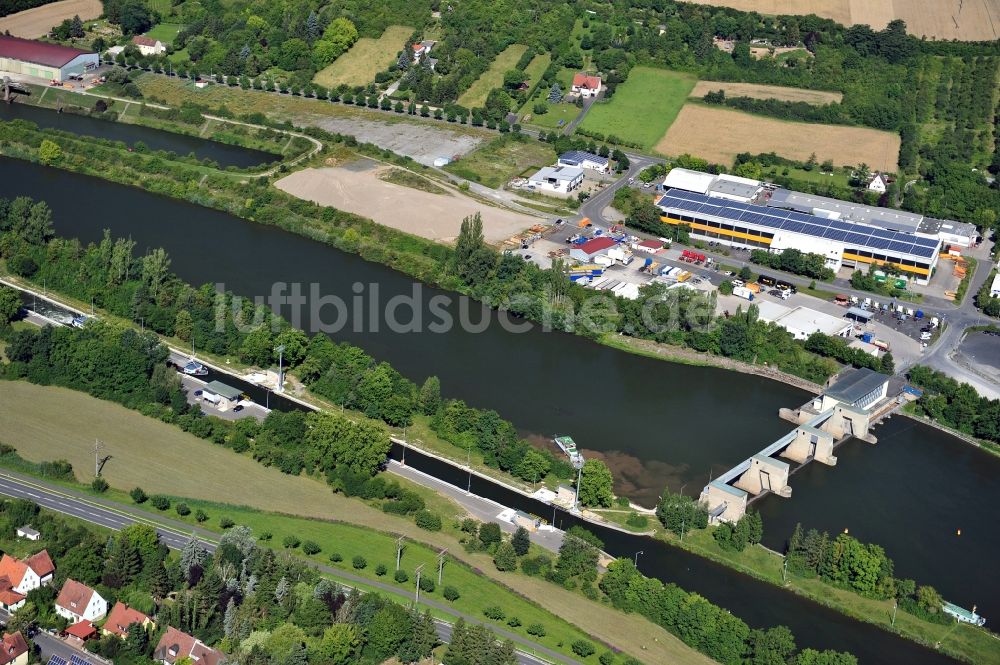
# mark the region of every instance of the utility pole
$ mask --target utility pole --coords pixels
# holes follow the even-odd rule
[[[285,345],[280,345],[274,350],[279,353],[279,367],[278,380],[277,387],[275,393],[283,393],[283,353],[285,349]]]
[[[582,479],[582,463],[578,468],[578,475],[575,494],[574,503],[573,507],[575,511],[579,511],[579,500],[580,486]]]
[[[472,475],[471,470],[471,447],[467,447],[467,464],[468,476],[467,491],[467,495],[471,494],[471,479]]]
[[[424,564],[421,564],[415,569],[416,579],[415,597],[414,606],[416,607],[419,602],[420,582],[422,571]]]
[[[634,558],[634,565],[637,567],[638,556],[645,553],[644,552],[640,550],[635,553]]]
[[[403,550],[403,543],[404,537],[400,536],[396,541],[396,554],[397,552],[396,561],[396,571],[399,571],[400,568],[401,554]]]
[[[442,582],[443,567],[446,553],[447,555],[448,549],[446,548],[439,553],[437,557],[438,561],[438,585],[440,586]]]
[[[402,438],[403,444],[403,451],[401,465],[404,466],[406,465],[405,459],[405,455],[407,446],[406,433],[406,428],[404,425],[403,430],[403,434]]]
[[[898,604],[898,600],[894,600],[894,605],[892,618],[891,622],[891,626],[895,627],[894,626]]]
[[[95,439],[94,454],[95,452],[95,477],[99,477],[101,469],[100,460],[100,451],[104,448],[103,443],[99,439]]]
[[[682,518],[682,527],[680,536],[680,540],[683,541],[686,523],[685,525],[685,518]]]
[[[784,585],[785,582],[786,584],[787,568],[787,554],[783,559],[782,581]]]

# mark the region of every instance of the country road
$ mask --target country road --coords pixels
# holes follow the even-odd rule
[[[30,500],[44,508],[115,530],[135,524],[147,524],[155,528],[163,543],[172,549],[179,550],[193,537],[198,539],[207,551],[215,552],[218,534],[174,520],[149,515],[140,510],[88,495],[75,490],[61,487],[22,474],[0,470],[0,495]],[[487,624],[499,637],[512,640],[518,648],[518,662],[522,665],[543,665],[554,662],[582,665],[574,660],[498,626],[482,621],[477,617],[458,612],[446,604],[423,597],[421,605],[464,619],[467,623]],[[408,603],[412,597],[410,593],[390,584],[364,578],[349,572],[310,562],[318,571],[336,578],[348,586],[355,584],[377,589],[381,593],[396,596],[398,602]],[[446,643],[451,634],[451,624],[436,619],[436,627],[440,639]]]

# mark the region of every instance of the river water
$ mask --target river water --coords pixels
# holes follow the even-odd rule
[[[360,345],[377,358],[387,360],[417,382],[433,372],[441,378],[444,392],[497,410],[524,431],[544,438],[555,432],[572,434],[588,452],[605,456],[626,480],[626,493],[653,500],[665,483],[693,495],[708,477],[752,454],[790,429],[776,414],[780,406],[796,406],[807,398],[802,391],[751,375],[667,363],[614,351],[570,335],[543,332],[509,333],[496,323],[498,314],[485,312],[489,325],[479,332],[393,333],[385,325],[358,333],[350,325],[333,337]],[[759,503],[769,544],[778,547],[796,521],[837,532],[848,526],[852,534],[883,544],[897,563],[897,574],[936,585],[948,599],[968,607],[976,602],[987,618],[996,607],[1000,586],[989,565],[998,545],[995,530],[1000,462],[930,428],[897,417],[875,432],[881,442],[874,447],[854,440],[838,449],[838,466],[811,465],[792,477],[792,499],[768,498]],[[324,294],[339,294],[350,303],[356,283],[366,296],[377,283],[382,300],[423,290],[425,297],[418,309],[430,317],[429,296],[449,295],[447,310],[457,317],[464,305],[479,321],[480,307],[466,300],[425,287],[389,269],[277,229],[249,223],[217,212],[91,178],[0,158],[0,196],[27,195],[50,201],[59,234],[97,241],[105,228],[138,241],[137,251],[163,246],[173,258],[172,269],[190,283],[219,282],[240,295],[268,295],[274,282],[317,283]],[[851,650],[865,662],[942,662],[936,654],[665,545],[600,528],[610,553],[628,556],[641,548],[646,554],[639,559],[644,571],[701,593],[755,625],[787,624],[805,645]],[[503,497],[503,489],[492,485],[480,491],[502,502],[545,514],[519,496]],[[85,196],[107,202],[99,210],[77,204]]]
[[[140,141],[152,150],[171,151],[179,155],[195,154],[196,158],[213,160],[222,167],[233,166],[242,169],[276,161],[281,157],[272,153],[223,143],[127,123],[110,121],[69,113],[61,113],[52,109],[14,103],[0,105],[0,120],[12,120],[19,119],[34,122],[40,127],[60,130],[122,142],[129,146],[133,146]]]

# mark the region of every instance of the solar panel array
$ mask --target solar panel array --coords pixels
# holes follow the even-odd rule
[[[53,654],[46,665],[93,665],[92,661],[86,659],[76,654],[71,655],[68,662],[64,657],[56,654]]]
[[[760,226],[814,236],[881,253],[905,254],[932,259],[937,252],[939,241],[915,236],[911,234],[835,220],[799,212],[776,209],[758,205],[735,202],[686,191],[670,189],[658,200],[658,205],[693,213],[699,213],[738,222],[750,223]]]

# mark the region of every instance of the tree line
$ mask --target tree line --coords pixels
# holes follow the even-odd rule
[[[794,248],[789,248],[777,253],[759,249],[751,251],[750,258],[751,262],[787,272],[825,281],[832,281],[835,275],[834,271],[826,265],[825,259],[822,255],[814,253],[806,253]]]
[[[972,385],[959,382],[943,373],[921,365],[917,365],[910,369],[907,376],[910,382],[924,391],[916,404],[921,413],[934,420],[969,435],[977,437],[993,444],[1000,444],[1000,399],[992,399],[979,395]]]

